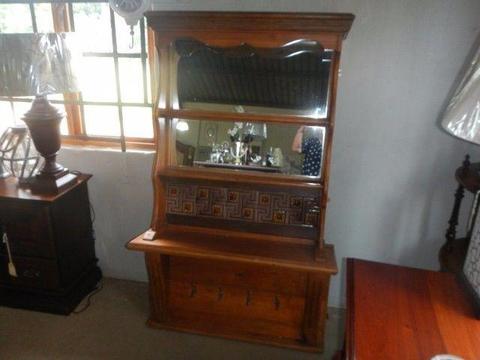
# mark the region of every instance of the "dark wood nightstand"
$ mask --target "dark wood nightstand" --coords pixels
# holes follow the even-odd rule
[[[464,262],[469,245],[473,225],[472,221],[465,238],[456,238],[456,228],[458,224],[459,213],[465,189],[475,195],[480,191],[480,163],[470,163],[468,154],[465,159],[461,167],[456,170],[455,175],[458,185],[455,195],[455,200],[451,216],[449,220],[449,226],[446,232],[446,241],[439,251],[439,259],[441,267],[441,271],[445,271],[458,274],[462,272]],[[479,208],[480,202],[473,204],[473,215],[472,219],[476,219],[475,218]]]
[[[95,255],[94,241],[87,184],[92,175],[79,175],[76,184],[58,194],[46,195],[32,194],[29,190],[20,188],[15,178],[0,180],[0,224],[9,241],[13,260],[18,277],[11,276],[8,271],[8,256],[5,242],[0,241],[0,305],[68,315],[90,291],[94,290],[101,277],[101,272],[97,265],[97,259]]]

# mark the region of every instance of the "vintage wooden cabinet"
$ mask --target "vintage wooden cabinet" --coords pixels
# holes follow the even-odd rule
[[[322,351],[330,277],[337,272],[333,245],[325,244],[324,229],[341,45],[355,17],[350,14],[238,13],[220,12],[162,12],[147,13],[151,42],[155,43],[159,56],[152,62],[155,105],[154,123],[157,155],[153,168],[153,178],[155,202],[151,227],[155,234],[153,240],[147,240],[143,234],[127,243],[128,249],[144,251],[149,276],[151,312],[148,325],[155,327],[206,334],[314,351]]]
[[[14,177],[0,180],[0,234],[4,241],[0,241],[0,306],[9,306],[66,315],[72,312],[84,297],[94,289],[101,278],[101,272],[97,265],[94,242],[87,182],[91,175],[79,175],[74,185],[55,194],[33,194],[28,190],[20,187]],[[8,270],[9,259],[7,241],[10,249],[12,261],[15,266],[17,276],[12,276]]]

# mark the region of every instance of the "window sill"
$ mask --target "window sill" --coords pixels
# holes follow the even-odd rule
[[[94,138],[62,136],[62,148],[79,149],[103,151],[122,152],[120,142],[118,139],[106,138]],[[126,152],[151,153],[155,153],[155,145],[147,139],[127,139],[126,144]]]

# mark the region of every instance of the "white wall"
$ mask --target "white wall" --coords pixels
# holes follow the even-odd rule
[[[156,0],[155,9],[352,12],[357,16],[344,48],[338,101],[326,238],[336,246],[337,258],[341,271],[333,280],[330,305],[344,305],[344,257],[356,257],[433,269],[438,268],[437,253],[443,241],[455,189],[453,173],[468,150],[478,160],[478,150],[448,135],[438,128],[437,119],[443,103],[479,30],[480,1],[476,0],[302,0],[298,1],[282,0],[195,0]],[[106,275],[122,278],[146,280],[142,255],[129,252],[124,249],[125,242],[148,226],[152,207],[150,172],[152,156],[148,154],[64,150],[60,159],[69,167],[95,174],[90,185],[91,200],[96,211],[97,256]]]

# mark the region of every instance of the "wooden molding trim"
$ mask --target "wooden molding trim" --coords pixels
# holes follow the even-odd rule
[[[265,31],[272,32],[279,31],[322,32],[339,33],[346,37],[350,29],[354,19],[354,14],[340,13],[335,14],[329,13],[282,13],[248,12],[195,12],[173,11],[154,11],[145,13],[149,26],[158,32],[171,31],[213,31],[252,32]]]

